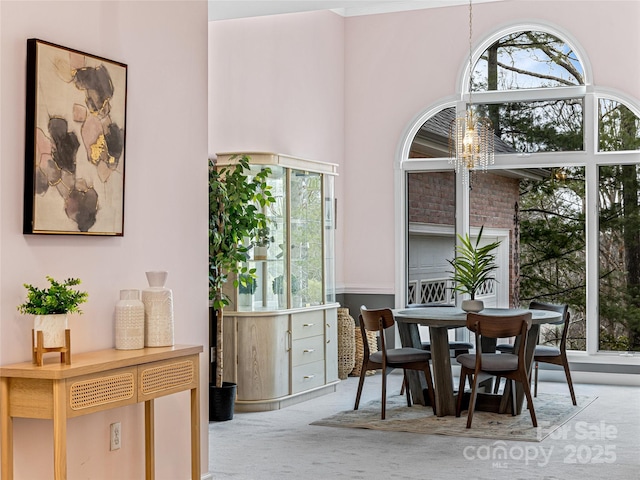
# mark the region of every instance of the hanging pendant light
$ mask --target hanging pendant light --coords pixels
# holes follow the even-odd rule
[[[468,182],[469,171],[479,168],[486,171],[487,166],[494,163],[494,132],[492,122],[487,118],[477,116],[473,111],[472,96],[472,77],[473,73],[472,54],[472,0],[469,4],[469,101],[466,108],[466,116],[457,118],[450,124],[449,141],[449,149],[450,163],[455,165],[456,173],[462,173],[464,182]]]

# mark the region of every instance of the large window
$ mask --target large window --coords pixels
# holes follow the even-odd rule
[[[617,351],[640,353],[640,106],[634,101],[610,90],[602,91],[590,85],[592,76],[581,60],[587,56],[550,29],[544,27],[539,29],[511,30],[497,35],[475,54],[472,72],[466,71],[460,85],[466,85],[459,102],[433,106],[417,121],[402,160],[402,170],[412,173],[412,185],[405,184],[408,205],[415,209],[418,198],[412,195],[422,188],[415,183],[422,173],[449,170],[448,127],[452,120],[463,115],[471,98],[474,110],[493,121],[496,158],[488,173],[473,173],[468,184],[457,178],[448,195],[455,195],[455,232],[466,233],[488,223],[509,242],[508,258],[503,260],[508,271],[508,306],[526,306],[532,300],[569,304],[572,317],[568,348],[593,354]],[[544,332],[542,340],[553,344],[555,331]],[[417,230],[415,223],[405,223],[405,232]],[[415,287],[404,284],[405,292],[416,293]]]

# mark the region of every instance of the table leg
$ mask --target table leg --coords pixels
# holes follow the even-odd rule
[[[154,399],[145,401],[145,480],[153,480],[155,477],[155,464],[154,453],[155,449],[154,434]]]
[[[13,421],[9,411],[9,378],[4,377],[0,379],[0,417],[1,439],[0,437],[2,451],[1,458],[1,468],[0,475],[3,480],[13,480]]]
[[[54,480],[66,480],[67,476],[67,432],[66,409],[67,406],[65,382],[62,380],[53,380],[53,441],[54,465]]]
[[[199,396],[199,388],[195,388],[191,390],[191,461],[192,479],[200,479],[201,475],[200,458],[200,419]]]
[[[436,416],[455,415],[455,401],[453,393],[453,381],[452,377],[447,328],[429,327],[433,370],[436,407]]]

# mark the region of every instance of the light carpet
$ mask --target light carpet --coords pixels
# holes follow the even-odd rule
[[[540,393],[534,400],[535,411],[539,427],[533,427],[529,413],[525,406],[521,415],[500,414],[475,410],[471,429],[466,428],[467,412],[463,411],[460,418],[454,416],[436,417],[431,408],[418,405],[406,407],[406,397],[397,395],[387,397],[386,420],[380,420],[381,406],[379,399],[360,406],[359,410],[348,410],[311,423],[311,425],[350,428],[357,428],[425,434],[469,437],[521,441],[540,442],[596,400],[598,397],[577,396],[577,406],[573,406],[569,396]]]

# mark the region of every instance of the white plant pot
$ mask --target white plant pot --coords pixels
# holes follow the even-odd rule
[[[469,312],[476,313],[481,312],[484,308],[484,306],[483,301],[479,300],[464,300],[461,305],[461,307],[465,312]]]
[[[34,320],[33,333],[34,337],[33,341],[35,346],[37,343],[37,331],[43,331],[43,348],[57,348],[65,346],[65,331],[68,327],[67,314],[53,314],[51,315],[35,315]]]
[[[266,246],[254,246],[254,259],[257,260],[266,260],[267,258],[267,253],[268,247]]]
[[[253,303],[253,294],[249,293],[239,293],[238,298],[238,302],[239,306],[244,307],[251,307]]]

